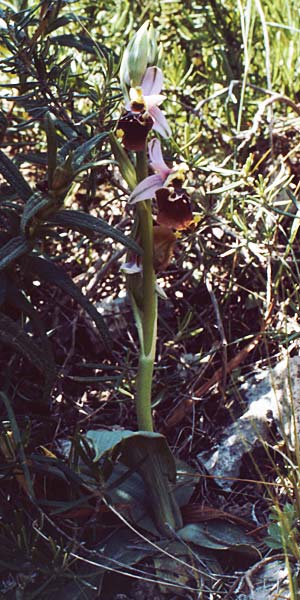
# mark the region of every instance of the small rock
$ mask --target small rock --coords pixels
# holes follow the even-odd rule
[[[278,363],[273,369],[261,370],[247,380],[240,388],[240,392],[248,408],[243,415],[224,432],[217,447],[211,451],[200,452],[197,457],[199,461],[207,470],[210,474],[216,477],[216,483],[225,490],[230,491],[234,481],[229,481],[239,476],[240,466],[243,455],[252,450],[263,441],[269,440],[269,426],[270,418],[274,419],[283,437],[290,447],[294,447],[295,439],[295,432],[300,440],[300,356],[286,358]]]

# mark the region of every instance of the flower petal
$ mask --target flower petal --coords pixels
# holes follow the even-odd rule
[[[149,157],[153,170],[158,172],[164,179],[168,177],[172,171],[166,164],[163,158],[160,141],[156,137],[150,141],[148,145],[149,153]]]
[[[156,67],[157,66],[153,66],[147,68],[144,74],[141,84],[143,95],[145,96],[153,94],[159,94],[162,88],[163,82],[163,74],[160,68]]]
[[[152,94],[147,96],[144,96],[144,100],[146,105],[146,109],[149,110],[154,106],[159,106],[165,99],[167,97],[161,94]]]
[[[171,136],[171,130],[167,121],[167,120],[160,109],[156,106],[154,106],[149,110],[149,114],[153,117],[154,121],[153,129],[159,133],[162,137],[167,138]]]
[[[142,271],[142,266],[137,264],[138,263],[134,260],[132,260],[132,261],[124,263],[121,265],[120,270],[124,273],[128,275],[139,273]]]
[[[143,200],[150,199],[155,197],[155,192],[162,187],[164,182],[162,178],[159,174],[155,174],[145,178],[144,180],[139,183],[133,191],[129,198],[129,202],[132,204]]]

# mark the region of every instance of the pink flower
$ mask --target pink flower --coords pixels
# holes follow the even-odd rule
[[[128,101],[125,106],[127,112],[121,117],[118,123],[118,128],[124,132],[123,143],[126,149],[131,150],[140,150],[144,148],[147,135],[152,128],[165,138],[170,137],[171,131],[167,121],[159,107],[165,98],[161,93],[163,81],[163,76],[162,71],[157,67],[153,66],[147,68],[142,79],[140,87],[130,88]]]
[[[185,179],[185,174],[188,169],[187,165],[182,164],[170,169],[166,164],[163,158],[160,143],[158,139],[152,139],[148,145],[150,162],[155,174],[147,177],[138,184],[130,196],[129,201],[131,204],[148,199],[156,198],[158,209],[157,224],[165,226],[172,229],[186,229],[193,221],[193,217],[188,196],[182,187]]]
[[[148,148],[149,150],[149,157],[151,166],[156,173],[147,177],[138,184],[130,196],[129,201],[131,203],[135,203],[144,200],[154,198],[157,190],[167,187],[174,181],[176,184],[176,179],[181,178],[181,184],[182,182],[182,174],[183,170],[187,170],[187,167],[182,165],[176,168],[169,168],[166,164],[162,156],[161,145],[158,139],[156,138],[149,142]]]
[[[140,113],[144,110],[153,118],[153,129],[164,137],[170,137],[171,131],[166,119],[159,107],[166,97],[160,93],[163,85],[163,74],[160,68],[153,66],[147,68],[142,79],[140,87],[130,88],[129,93],[130,100],[126,104],[126,110],[136,113]]]

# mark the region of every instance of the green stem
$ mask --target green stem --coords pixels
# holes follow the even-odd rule
[[[136,152],[136,171],[137,181],[138,183],[147,177],[148,173],[147,160],[147,153],[146,146],[143,150],[139,151]]]
[[[152,413],[151,412],[152,381],[156,347],[157,327],[157,300],[155,288],[155,283],[156,279],[153,264],[153,227],[151,201],[141,201],[137,205],[137,209],[139,224],[140,241],[143,251],[142,307],[141,315],[143,343],[140,352],[137,380],[136,403],[138,426],[140,430],[153,431]],[[148,175],[146,149],[136,154],[136,166],[137,180],[141,181]]]
[[[136,408],[138,427],[140,431],[153,431],[153,425],[151,405],[152,380],[154,364],[154,360],[142,354],[142,351],[139,358],[138,373],[136,383]]]

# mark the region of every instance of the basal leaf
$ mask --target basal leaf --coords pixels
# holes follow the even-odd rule
[[[159,588],[162,594],[168,594],[173,588],[167,585],[170,583],[176,585],[176,595],[186,598],[187,596],[187,590],[193,589],[197,591],[197,583],[193,578],[193,572],[191,568],[193,564],[193,555],[185,545],[176,540],[169,543],[166,549],[169,555],[163,554],[154,557],[154,561],[156,576],[159,581]],[[179,558],[179,562],[175,560]]]
[[[260,553],[255,544],[255,539],[240,526],[236,524],[223,520],[216,519],[201,523],[192,523],[187,525],[177,533],[184,541],[193,543],[202,547],[220,550],[229,550],[249,555],[249,557],[256,559],[260,559]]]
[[[175,459],[176,467],[176,485],[174,491],[174,495],[179,506],[181,507],[188,503],[194,491],[196,485],[198,481],[198,477],[195,469],[183,461],[177,458]]]
[[[110,237],[138,254],[142,253],[141,249],[135,241],[128,236],[126,236],[119,230],[111,226],[103,220],[92,215],[87,214],[81,211],[65,210],[61,210],[55,215],[50,217],[47,222],[69,228],[73,230],[80,231],[86,234],[91,233],[97,233],[105,237]]]
[[[50,261],[32,254],[27,259],[27,265],[31,270],[35,272],[40,279],[55,285],[60,288],[82,306],[94,321],[101,335],[107,349],[110,348],[111,343],[108,329],[102,317],[94,306],[85,296],[63,269]]]
[[[123,527],[115,530],[101,549],[101,553],[103,553],[103,563],[107,562],[107,566],[112,567],[117,566],[118,569],[124,567],[126,572],[126,568],[134,565],[143,559],[154,554],[156,550],[150,545],[146,546],[144,542],[128,528]]]
[[[182,524],[180,512],[171,487],[171,483],[175,484],[176,478],[176,468],[174,458],[163,435],[157,433],[141,431],[137,432],[126,431],[89,431],[86,438],[91,441],[97,456],[103,455],[104,451],[110,453],[112,457],[120,455],[120,460],[133,471],[137,472],[143,479],[150,500],[151,510],[158,531],[163,535],[169,537],[171,530],[179,528]]]
[[[90,442],[93,450],[95,454],[94,460],[95,462],[99,460],[108,452],[113,452],[117,445],[125,439],[134,435],[134,432],[130,430],[89,430],[86,435],[86,439]]]
[[[228,543],[214,540],[212,540],[207,536],[205,526],[203,523],[199,523],[195,524],[189,524],[184,527],[177,532],[178,536],[186,542],[193,543],[202,547],[207,548],[219,550],[226,550],[229,548]]]
[[[32,500],[35,496],[32,481],[27,462],[24,450],[23,443],[18,425],[10,400],[4,392],[0,391],[0,397],[5,406],[10,423],[12,436],[11,440],[12,457],[10,452],[7,454],[4,450],[4,456],[8,462],[15,459],[15,456],[18,457],[20,466],[23,473],[18,470],[14,470],[15,477],[19,484],[29,496]],[[3,445],[1,449],[3,450]]]
[[[157,537],[160,535],[155,524],[151,503],[151,499],[149,495],[144,481],[141,475],[133,471],[120,462],[114,465],[112,472],[106,482],[106,492],[105,494],[110,505],[114,507],[123,517],[137,526]]]
[[[0,248],[0,270],[5,269],[10,263],[30,250],[30,247],[27,241],[22,237],[18,236],[10,240]]]

